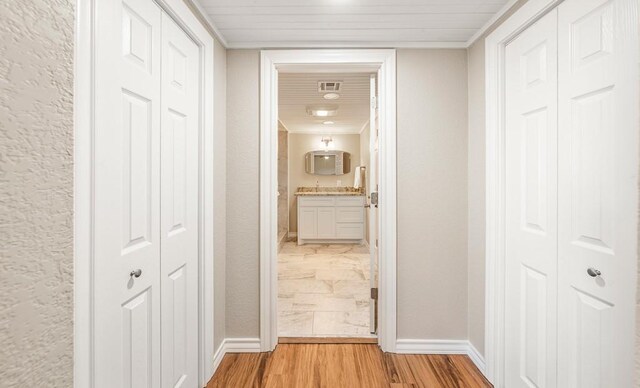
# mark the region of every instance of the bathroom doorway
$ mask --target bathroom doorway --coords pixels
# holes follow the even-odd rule
[[[385,352],[395,350],[395,237],[395,218],[395,50],[336,50],[262,51],[261,126],[261,191],[269,195],[261,195],[261,347],[263,351],[273,350],[278,342],[350,342],[379,343]]]
[[[369,171],[376,171],[376,86],[377,72],[330,65],[319,65],[304,69],[278,72],[278,294],[277,323],[279,342],[360,342],[376,342],[376,306],[377,272],[376,255],[371,252],[370,230],[377,219],[373,213],[377,182]]]

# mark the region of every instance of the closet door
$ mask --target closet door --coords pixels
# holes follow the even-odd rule
[[[559,123],[560,127],[559,156],[559,387],[632,387],[634,364],[634,315],[636,278],[638,201],[638,134],[637,17],[635,0],[566,0],[559,8]]]
[[[200,121],[199,93],[200,65],[198,47],[170,17],[163,13],[162,20],[162,115],[161,150],[161,238],[162,334],[162,387],[196,387],[198,382],[198,314],[199,250],[198,246],[199,216],[198,176],[199,170],[199,135]]]
[[[160,73],[161,11],[152,0],[96,1],[96,17],[95,102],[93,230],[94,241],[93,276],[93,371],[95,387],[154,388],[160,385],[160,218]]]
[[[510,388],[519,387],[556,387],[557,211],[557,44],[557,13],[552,11],[525,31],[506,47],[506,139],[506,217],[505,340],[505,386]]]

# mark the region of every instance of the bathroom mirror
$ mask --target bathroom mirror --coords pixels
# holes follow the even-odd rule
[[[318,150],[306,153],[305,158],[305,169],[306,173],[316,175],[343,175],[350,172],[351,160],[351,156],[349,152],[329,150],[331,151]]]

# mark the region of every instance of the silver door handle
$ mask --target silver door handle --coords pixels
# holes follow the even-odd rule
[[[130,276],[131,277],[139,278],[141,276],[142,272],[142,270],[140,269],[136,269],[138,270],[131,271]]]
[[[588,275],[592,277],[597,277],[601,275],[601,271],[598,270],[594,268],[591,267],[587,269],[587,271]]]

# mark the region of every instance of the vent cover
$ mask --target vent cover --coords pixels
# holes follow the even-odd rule
[[[318,84],[318,92],[337,92],[341,90],[341,86],[343,81],[319,81]]]

